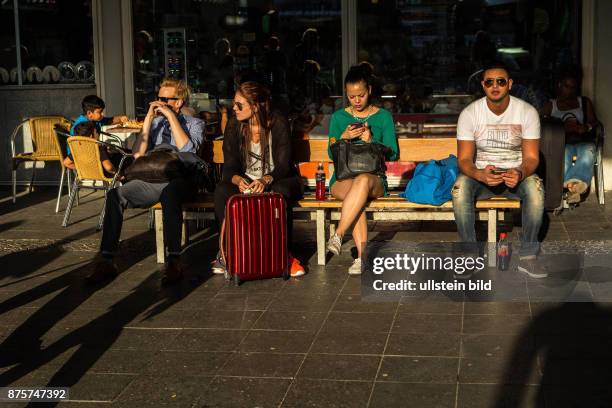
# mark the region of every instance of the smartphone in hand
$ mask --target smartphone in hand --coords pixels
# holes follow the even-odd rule
[[[492,170],[492,173],[497,175],[501,175],[507,172],[509,170],[507,169],[500,168],[496,168]]]
[[[365,126],[365,123],[361,122],[355,122],[351,124],[351,129],[353,130],[357,129],[362,128]]]

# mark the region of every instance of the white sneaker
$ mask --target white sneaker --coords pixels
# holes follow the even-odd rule
[[[360,275],[362,272],[362,262],[361,258],[356,258],[351,266],[349,267],[348,272],[349,275]]]
[[[333,234],[330,238],[327,243],[327,250],[335,255],[339,255],[341,251],[342,241],[342,240],[337,234]]]
[[[548,273],[544,267],[539,263],[535,257],[534,258],[520,259],[517,266],[517,270],[522,273],[527,275],[535,279],[540,279],[548,277]]]

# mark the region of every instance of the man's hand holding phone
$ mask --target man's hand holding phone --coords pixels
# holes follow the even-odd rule
[[[499,170],[503,169],[498,169],[494,166],[488,165],[482,170],[483,177],[480,181],[489,186],[495,186],[499,185],[504,182],[502,174],[505,172],[499,173]]]
[[[505,183],[507,187],[511,188],[515,188],[520,182],[522,178],[522,171],[518,169],[514,168],[510,168],[512,169],[507,169],[502,175],[504,183]]]

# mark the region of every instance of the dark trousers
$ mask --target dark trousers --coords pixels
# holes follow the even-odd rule
[[[165,240],[169,255],[179,255],[181,251],[181,229],[183,220],[182,211],[182,204],[194,197],[196,190],[192,183],[184,179],[176,179],[166,183],[149,183],[139,180],[134,180],[109,191],[106,198],[106,207],[101,244],[101,253],[111,255],[117,251],[123,222],[123,213],[126,208],[148,208],[159,201],[162,206]]]
[[[296,201],[300,200],[303,196],[303,187],[302,180],[297,176],[276,180],[269,186],[269,191],[281,194],[285,198],[287,205],[287,227],[288,245],[290,249],[292,242],[293,221],[292,208]],[[239,187],[228,181],[223,180],[215,186],[215,210],[217,222],[220,228],[223,222],[225,214],[225,207],[228,200],[232,195],[240,193],[238,188]]]

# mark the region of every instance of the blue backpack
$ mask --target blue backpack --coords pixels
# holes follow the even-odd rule
[[[458,174],[457,156],[451,155],[443,160],[430,160],[429,162],[417,164],[413,177],[408,184],[404,193],[398,195],[412,202],[422,204],[440,205],[452,199],[451,190]]]

